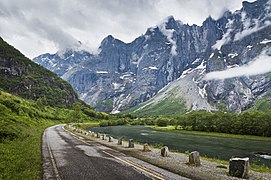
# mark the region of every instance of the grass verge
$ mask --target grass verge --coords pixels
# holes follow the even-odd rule
[[[6,140],[0,144],[0,179],[41,179],[41,167],[42,163],[41,156],[41,135],[46,127],[56,124],[56,122],[45,120],[44,119],[36,120],[23,118],[24,122],[16,123],[16,128],[20,128],[20,133],[18,138],[11,140]]]

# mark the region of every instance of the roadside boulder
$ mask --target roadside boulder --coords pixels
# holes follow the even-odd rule
[[[229,172],[230,176],[232,176],[242,178],[248,178],[249,168],[249,158],[231,158],[229,164]]]
[[[134,143],[133,139],[129,139],[128,148],[134,148]]]
[[[169,150],[167,146],[163,146],[165,147],[161,148],[161,156],[166,157],[169,155]]]
[[[118,138],[118,143],[116,144],[121,145],[122,145],[122,138]]]
[[[106,140],[106,134],[103,134],[102,136],[102,140]]]
[[[112,136],[109,136],[109,140],[107,141],[112,142],[113,142],[113,140]]]
[[[96,135],[97,138],[100,138],[100,134],[98,132]]]
[[[200,155],[198,151],[194,151],[190,153],[189,156],[189,163],[190,165],[199,166],[201,165],[200,160]]]
[[[150,147],[146,142],[143,146],[143,151],[146,152],[151,151]]]

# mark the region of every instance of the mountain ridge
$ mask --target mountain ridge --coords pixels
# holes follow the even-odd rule
[[[227,110],[239,112],[251,107],[256,99],[269,98],[270,84],[271,84],[267,74],[250,77],[235,77],[230,80],[203,80],[206,73],[217,71],[221,71],[246,64],[253,60],[265,50],[269,53],[269,49],[270,43],[263,44],[262,41],[271,39],[269,30],[271,22],[270,1],[264,0],[259,0],[253,3],[243,2],[243,7],[239,10],[232,12],[226,11],[222,17],[217,20],[209,17],[203,22],[201,26],[184,24],[170,15],[166,21],[155,27],[148,28],[144,35],[140,36],[130,43],[125,43],[117,39],[110,35],[103,40],[99,49],[99,54],[86,56],[78,56],[79,64],[72,64],[70,68],[64,67],[71,64],[65,63],[62,58],[58,59],[59,64],[53,66],[48,63],[53,60],[48,56],[40,56],[32,60],[56,72],[62,72],[57,74],[71,83],[75,90],[79,93],[79,97],[87,103],[99,110],[115,113],[135,106],[145,102],[156,95],[162,88],[181,77],[190,70],[196,69],[199,65],[204,64],[205,68],[198,76],[197,82],[189,81],[190,85],[197,84],[193,90],[199,93],[205,92],[204,101],[208,103],[211,109],[215,109],[222,104],[225,104]],[[255,83],[253,87],[248,84],[255,81],[260,81]],[[187,109],[190,109],[191,102],[187,103]],[[186,100],[191,99],[188,95],[184,95]],[[257,92],[254,90],[258,88],[263,90]],[[200,105],[195,104],[195,108]],[[264,80],[259,80],[264,77]]]
[[[41,66],[33,62],[22,54],[16,49],[7,43],[1,38],[0,39],[0,88],[7,92],[14,94],[27,99],[36,100],[42,98],[46,101],[47,105],[53,106],[64,107],[71,107],[74,102],[79,100],[78,99],[77,95],[73,89],[70,84],[58,77],[57,75]]]

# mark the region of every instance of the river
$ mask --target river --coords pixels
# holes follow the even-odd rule
[[[114,137],[124,137],[124,139],[128,139],[132,138],[136,141],[142,143],[147,143],[153,145],[157,144],[161,145],[165,145],[172,149],[180,151],[178,152],[193,151],[200,151],[201,156],[205,156],[224,160],[228,160],[232,157],[249,157],[251,163],[260,165],[264,165],[271,168],[271,141],[262,141],[242,139],[232,138],[218,137],[199,135],[184,134],[171,132],[163,132],[154,130],[149,127],[141,126],[109,126],[107,127],[95,127],[88,129],[91,131],[103,133],[108,134]]]

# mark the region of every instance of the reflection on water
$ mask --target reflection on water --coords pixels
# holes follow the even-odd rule
[[[109,127],[98,127],[90,128],[91,131],[104,133],[116,137],[123,137],[126,139],[132,138],[136,141],[143,143],[148,143],[152,145],[158,144],[167,145],[171,149],[177,150],[181,152],[190,151],[199,151],[201,155],[205,155],[205,156],[219,159],[228,160],[232,157],[250,157],[250,162],[261,165],[265,165],[271,168],[271,141],[261,141],[241,139],[218,137],[205,136],[199,135],[183,134],[171,132],[165,132],[155,131],[149,127],[139,126],[111,126]]]
[[[140,133],[140,135],[146,136],[150,134],[147,133]]]
[[[271,160],[271,154],[270,153],[260,152],[256,152],[258,153],[254,153],[254,155],[259,157],[262,158]]]

